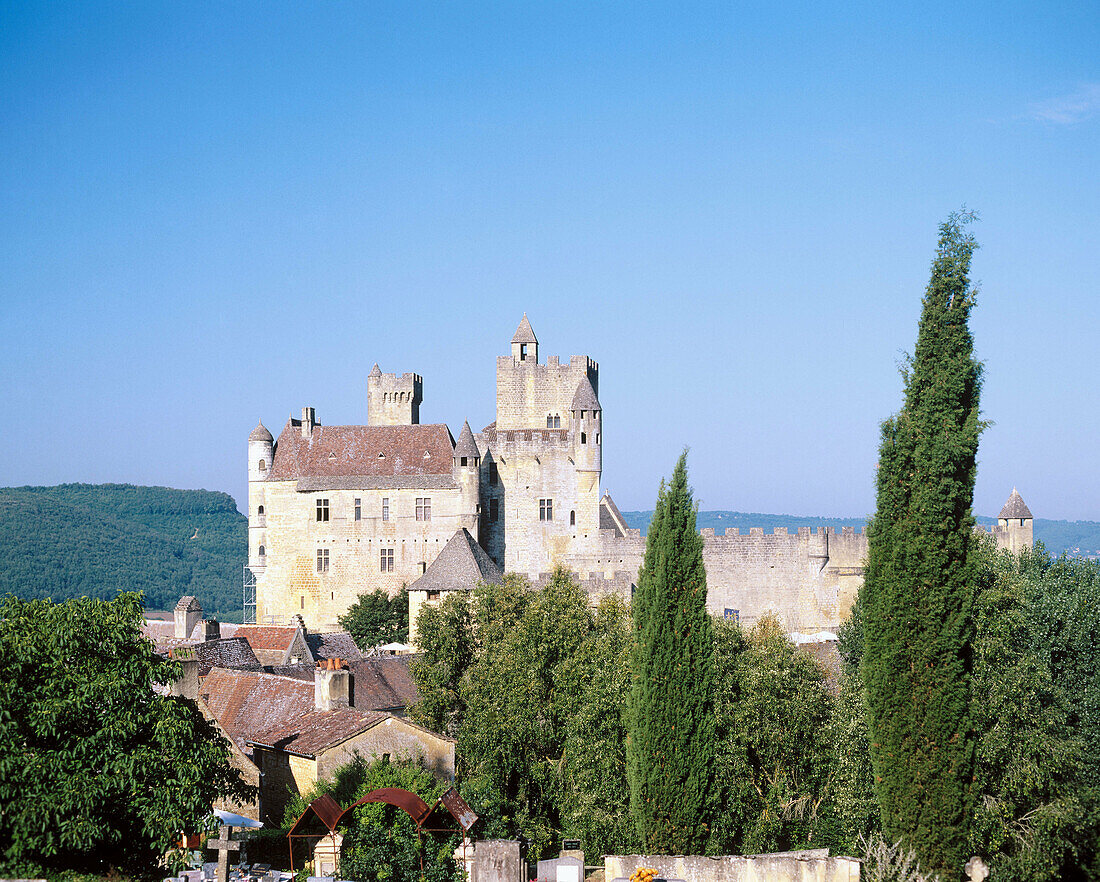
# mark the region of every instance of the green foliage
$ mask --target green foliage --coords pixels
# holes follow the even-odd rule
[[[370,882],[459,882],[461,874],[452,856],[458,837],[427,834],[418,840],[415,824],[404,811],[384,804],[370,803],[356,808],[342,825],[341,878]],[[419,765],[411,761],[367,760],[357,754],[349,763],[337,769],[332,779],[321,779],[307,794],[293,798],[284,815],[284,827],[288,829],[312,801],[326,792],[343,806],[348,806],[376,788],[397,787],[417,793],[430,807],[448,786]]]
[[[196,595],[206,612],[227,621],[240,621],[242,602],[242,568],[247,560],[247,521],[226,493],[123,485],[68,484],[51,487],[0,488],[0,595],[10,593],[25,599],[48,598],[58,601],[84,596],[110,600],[118,590],[143,592],[149,609],[172,609],[181,595]]]
[[[717,722],[716,784],[722,797],[710,850],[721,853],[759,853],[829,845],[835,824],[828,798],[833,746],[830,722],[832,703],[822,670],[810,656],[797,650],[786,636],[776,618],[764,617],[745,634],[735,623],[715,621],[716,718]]]
[[[1100,681],[1095,645],[1100,632],[1100,563],[1065,558],[1052,562],[1041,548],[1015,556],[986,546],[986,575],[977,607],[972,704],[979,740],[976,775],[979,792],[971,833],[972,849],[990,857],[995,880],[1054,880],[1082,874],[1086,870],[1097,877],[1100,824],[1096,767]]]
[[[179,664],[158,658],[140,634],[143,613],[140,595],[122,594],[112,602],[82,598],[58,604],[43,600],[24,601],[8,595],[0,604],[0,872],[19,873],[71,870],[99,873],[120,870],[138,876],[158,875],[157,861],[185,833],[211,828],[211,804],[217,797],[249,798],[254,795],[230,766],[228,745],[190,700],[155,694],[153,684],[165,685],[179,675]]]
[[[975,299],[967,278],[975,241],[964,229],[970,215],[953,215],[940,228],[939,246],[924,300],[915,352],[907,371],[903,410],[883,424],[877,483],[877,509],[869,529],[869,555],[862,595],[865,652],[863,660],[877,796],[886,835],[914,849],[924,865],[953,877],[964,863],[974,761],[974,740],[968,711],[974,592],[977,578],[971,508],[979,432],[980,365],[975,361],[968,319]]]
[[[622,700],[628,677],[625,668],[628,638],[623,605],[606,599],[596,611],[568,573],[558,570],[547,585],[533,592],[524,579],[508,575],[503,585],[481,585],[469,596],[449,595],[439,607],[425,607],[417,621],[418,641],[425,657],[412,667],[422,701],[410,711],[416,721],[450,731],[458,740],[459,779],[463,796],[481,817],[481,836],[521,836],[529,842],[528,860],[538,860],[559,837],[580,838],[591,853],[620,848],[631,841],[624,773]]]
[[[403,590],[391,598],[382,588],[364,594],[338,618],[340,625],[351,634],[360,650],[367,650],[380,645],[393,642],[407,642],[409,633],[408,610],[408,597]]]
[[[687,482],[686,452],[681,455],[667,487],[662,481],[633,604],[634,640],[632,659],[633,683],[628,706],[627,770],[631,796],[631,813],[646,853],[688,854],[701,852],[709,837],[715,725],[713,710],[714,652],[710,618],[706,611],[706,578],[702,558],[703,539],[694,526],[696,510]]]

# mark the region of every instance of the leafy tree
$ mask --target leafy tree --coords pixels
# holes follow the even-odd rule
[[[703,539],[695,528],[696,507],[687,484],[686,451],[679,459],[669,484],[662,483],[646,541],[646,551],[633,604],[634,641],[632,663],[634,677],[628,708],[627,770],[631,793],[631,813],[646,852],[688,854],[701,852],[707,840],[714,757],[713,672],[713,637],[706,607],[706,578],[702,557]]]
[[[718,745],[716,782],[721,789],[723,810],[717,814],[711,849],[723,853],[755,853],[831,845],[836,823],[829,797],[830,776],[833,766],[833,745],[830,728],[832,701],[821,669],[812,657],[792,645],[775,616],[765,616],[746,633],[734,623],[715,621],[716,712]]]
[[[967,277],[976,240],[963,229],[973,216],[954,213],[940,228],[939,245],[924,298],[915,352],[906,371],[905,401],[900,412],[883,423],[877,479],[877,508],[869,528],[869,555],[862,595],[865,650],[863,661],[877,794],[887,839],[901,839],[915,850],[922,864],[952,877],[965,861],[975,742],[969,712],[973,601],[977,575],[972,501],[979,433],[980,367],[974,357],[968,318],[976,297]]]
[[[410,663],[410,671],[420,695],[420,701],[410,709],[410,718],[433,731],[455,737],[461,726],[464,708],[459,691],[462,679],[474,659],[475,650],[471,614],[466,595],[453,592],[446,595],[441,604],[422,607],[417,623],[418,644],[423,654]]]
[[[229,746],[191,701],[154,693],[153,684],[165,685],[180,675],[179,664],[159,658],[140,633],[143,616],[142,596],[126,592],[111,602],[81,598],[58,604],[43,600],[24,601],[11,596],[0,601],[0,871],[10,874],[68,870],[99,873],[117,869],[136,876],[159,875],[156,862],[178,842],[182,832],[197,832],[212,824],[211,805],[216,798],[248,799],[255,795],[229,764]]]
[[[409,634],[408,609],[408,596],[402,591],[391,598],[382,588],[360,596],[338,620],[341,626],[350,633],[360,649],[367,650],[386,643],[407,641]]]
[[[1051,880],[1081,876],[1096,877],[1100,826],[1095,760],[1097,717],[1089,712],[1100,688],[1094,640],[1100,632],[1100,563],[1067,559],[1052,562],[1042,548],[1017,555],[996,551],[985,542],[985,574],[977,608],[972,705],[979,738],[976,777],[980,798],[976,800],[971,842],[974,850],[989,856],[996,880]]]

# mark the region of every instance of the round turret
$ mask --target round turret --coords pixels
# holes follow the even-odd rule
[[[272,464],[274,439],[269,430],[261,422],[251,431],[248,442],[248,471],[249,481],[265,480]]]
[[[570,406],[576,467],[581,471],[601,471],[602,467],[602,409],[590,381],[585,377],[578,385]]]

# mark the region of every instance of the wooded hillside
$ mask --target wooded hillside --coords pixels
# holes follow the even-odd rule
[[[247,522],[228,493],[112,484],[69,484],[50,487],[0,488],[0,595],[11,593],[23,598],[52,598],[55,602],[85,595],[103,599],[114,599],[118,590],[144,592],[147,609],[171,609],[182,594],[195,594],[206,613],[227,621],[240,621],[242,602],[242,568],[246,561]]]

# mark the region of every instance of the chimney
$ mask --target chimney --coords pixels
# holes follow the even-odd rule
[[[194,627],[202,620],[203,616],[201,605],[194,596],[182,596],[173,611],[174,619],[174,637],[178,639],[185,639],[189,638]]]
[[[301,430],[303,438],[309,439],[312,434],[312,428],[316,425],[315,410],[313,407],[302,407]]]
[[[183,697],[192,700],[197,700],[199,689],[199,660],[196,656],[193,649],[186,647],[178,647],[170,651],[170,657],[181,664],[182,672],[179,678],[169,684],[169,691],[171,695]]]
[[[349,706],[350,673],[344,666],[343,659],[329,659],[319,662],[315,674],[315,710],[320,711],[328,711]]]
[[[203,620],[200,624],[200,635],[203,642],[211,641],[220,639],[220,623],[215,619]]]

